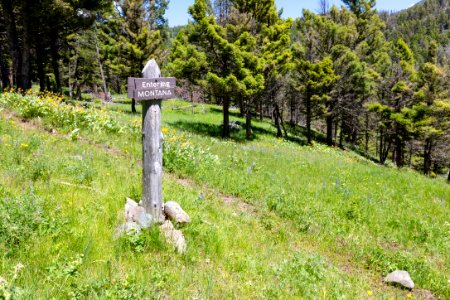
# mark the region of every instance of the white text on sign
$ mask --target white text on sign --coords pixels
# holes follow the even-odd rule
[[[171,84],[169,81],[155,82],[147,82],[143,81],[141,87],[141,88],[145,89],[150,88],[156,88],[154,89],[163,88],[172,88]]]

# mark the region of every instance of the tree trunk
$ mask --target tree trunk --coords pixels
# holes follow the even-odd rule
[[[17,29],[16,24],[16,19],[11,0],[1,0],[1,4],[3,9],[4,15],[7,34],[9,43],[9,47],[10,55],[13,62],[12,67],[12,74],[15,82],[10,83],[15,84],[17,88],[23,88],[22,76],[19,74],[22,69],[22,58],[21,51],[19,45],[19,41]]]
[[[260,97],[259,102],[259,115],[260,121],[263,121],[263,101],[262,97]]]
[[[450,167],[449,165],[449,170],[447,180],[450,184]]]
[[[352,145],[355,146],[356,146],[358,139],[359,134],[359,130],[357,122],[355,119],[352,125],[351,140]]]
[[[311,130],[312,112],[311,102],[311,98],[308,92],[307,91],[305,100],[306,102],[306,118],[307,136],[307,141],[308,145],[311,145],[312,143]]]
[[[50,91],[52,90],[51,82],[50,81],[50,77],[48,76],[47,75],[45,79],[46,81],[47,90]]]
[[[384,139],[383,134],[383,127],[380,127],[379,150],[379,159],[380,163],[382,163],[383,165],[384,162],[382,158],[383,156],[383,143]]]
[[[107,88],[106,81],[103,69],[103,65],[101,59],[99,48],[98,45],[97,36],[95,33],[95,41],[96,51],[99,67],[101,76],[102,84],[102,88],[104,95],[104,102],[108,102],[111,100],[109,96]]]
[[[326,123],[327,127],[326,132],[327,133],[326,140],[328,146],[332,146],[334,145],[333,138],[333,117],[329,112],[327,116],[326,117]]]
[[[246,107],[244,102],[241,97],[239,100],[239,113],[240,117],[242,117],[246,116]]]
[[[30,13],[28,5],[24,5],[23,9],[22,24],[23,29],[22,40],[22,64],[21,68],[22,84],[23,84],[22,88],[25,90],[31,89],[30,65],[31,46],[30,19]]]
[[[296,104],[295,97],[294,93],[291,93],[290,102],[290,122],[292,126],[297,125],[295,124],[296,116]]]
[[[431,156],[433,144],[431,138],[427,138],[425,141],[424,150],[424,164],[423,171],[426,175],[430,174],[432,161],[432,157]]]
[[[379,133],[378,131],[375,137],[375,157],[379,157]]]
[[[79,76],[79,65],[78,60],[79,62],[79,57],[78,52],[74,63],[74,75],[73,90],[76,90],[76,98],[79,100],[81,100],[81,89],[78,78]]]
[[[196,113],[195,112],[194,99],[193,93],[194,95],[193,91],[193,87],[190,83],[189,86],[190,99],[192,104],[192,114]]]
[[[58,48],[56,44],[56,42],[55,40],[51,46],[52,65],[56,83],[56,92],[58,93],[62,93],[62,88],[60,76],[59,65],[59,61]]]
[[[409,158],[408,165],[409,163],[409,168],[412,168],[412,163],[413,147],[413,142],[411,141],[409,145]]]
[[[399,132],[397,132],[395,139],[395,162],[397,166],[399,168],[403,166],[403,143],[399,135]]]
[[[41,92],[45,91],[46,80],[45,76],[44,65],[44,56],[45,58],[44,50],[43,46],[41,44],[37,44],[36,47],[36,60],[38,75],[40,90]]]
[[[280,121],[284,134],[284,135],[287,139],[288,135],[287,130],[286,130],[284,121],[283,117],[284,113],[282,109],[280,112]]]
[[[369,141],[370,137],[369,132],[369,115],[367,111],[365,114],[365,151],[366,155],[368,155],[369,149]]]
[[[12,86],[11,85],[9,78],[9,67],[7,63],[5,55],[3,51],[5,49],[1,48],[0,49],[0,64],[1,80],[2,88],[3,90],[8,88]]]
[[[275,104],[274,107],[274,112],[273,112],[275,124],[277,129],[277,138],[282,138],[283,136],[281,127],[281,123],[280,112],[278,104]]]
[[[70,101],[74,100],[73,99],[73,85],[71,83],[71,63],[70,58],[69,56],[68,63],[68,79],[69,95]]]
[[[339,122],[340,121],[336,120],[334,122],[334,140],[337,141],[337,136],[338,132]]]
[[[251,140],[252,138],[252,131],[251,118],[252,120],[251,112],[249,107],[247,107],[246,112],[246,138],[247,140]]]
[[[136,106],[136,100],[133,98],[131,103],[131,107],[132,113],[137,113]]]
[[[229,112],[230,100],[226,95],[223,99],[223,120],[222,137],[225,138],[231,137],[230,136],[229,119]]]

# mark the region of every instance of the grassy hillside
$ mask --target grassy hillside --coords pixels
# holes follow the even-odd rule
[[[379,166],[352,153],[319,145],[311,147],[302,146],[302,136],[287,141],[274,138],[274,130],[268,122],[256,122],[257,139],[246,143],[242,132],[234,132],[230,140],[218,139],[221,114],[217,107],[204,105],[195,107],[195,115],[183,102],[168,101],[163,103],[164,163],[164,200],[177,200],[194,220],[182,229],[187,239],[188,251],[180,256],[166,243],[156,228],[139,236],[113,240],[114,229],[123,221],[122,211],[126,196],[139,199],[141,191],[140,116],[129,113],[129,103],[106,106],[102,109],[65,105],[50,95],[45,99],[5,94],[0,96],[0,190],[2,197],[0,204],[0,278],[0,296],[3,287],[21,298],[177,298],[319,298],[380,299],[435,296],[442,299],[450,298],[449,274],[450,266],[450,186],[442,180],[433,180],[407,170],[397,170]],[[396,268],[409,271],[418,288],[411,292],[382,284],[382,277]],[[235,113],[231,119],[242,121]]]

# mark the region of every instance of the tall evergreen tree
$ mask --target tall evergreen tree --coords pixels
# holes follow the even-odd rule
[[[418,71],[417,89],[415,97],[419,103],[414,107],[415,111],[417,130],[422,139],[423,147],[423,172],[430,175],[433,161],[433,154],[437,146],[442,142],[442,138],[445,137],[447,122],[445,122],[446,117],[445,112],[449,112],[448,85],[445,81],[445,74],[443,69],[437,65],[437,52],[436,54],[437,45],[433,42],[429,50],[428,61],[422,64]]]
[[[163,0],[124,0],[115,2],[115,9],[110,14],[106,15],[99,26],[102,32],[100,33],[102,56],[108,56],[106,63],[112,74],[111,75],[116,76],[121,79],[120,91],[123,91],[127,77],[141,77],[141,71],[147,61],[151,58],[155,58],[159,60],[163,60],[163,35],[162,31],[166,25],[166,21],[164,15],[168,2]],[[136,113],[135,102],[133,98],[132,103],[132,111]]]
[[[222,104],[223,108],[223,124],[222,137],[229,137],[229,105],[234,101],[243,103],[246,116],[247,138],[251,138],[251,116],[255,100],[264,88],[264,60],[260,51],[264,46],[265,42],[263,32],[276,23],[277,17],[273,0],[267,1],[232,1],[232,8],[227,23],[221,26],[215,17],[209,1],[198,0],[188,9],[194,21],[185,32],[179,34],[187,36],[178,38],[171,56],[171,61],[181,68],[188,68],[179,73],[189,75],[191,67],[187,64],[181,62],[187,50],[191,51],[193,58],[208,62],[208,66],[204,68],[200,78],[195,81],[204,85],[212,99]]]
[[[412,52],[408,46],[403,40],[399,39],[396,44],[390,62],[391,67],[388,73],[383,73],[384,82],[382,87],[380,87],[379,101],[369,106],[371,111],[377,112],[379,116],[380,144],[380,160],[383,164],[388,156],[393,145],[393,157],[398,167],[402,167],[404,163],[404,152],[405,142],[412,138],[412,127],[409,108],[413,106],[412,89],[412,81],[415,75],[414,65],[415,61]]]

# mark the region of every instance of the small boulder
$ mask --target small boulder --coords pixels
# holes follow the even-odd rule
[[[145,208],[141,206],[133,200],[127,197],[127,201],[125,205],[124,213],[126,222],[134,222],[138,224],[143,228],[148,228],[151,226],[152,222],[152,216],[146,212]]]
[[[400,285],[409,289],[413,289],[414,287],[414,283],[411,278],[408,272],[406,271],[397,270],[387,275],[384,279],[385,282],[389,283],[393,283],[400,284]]]
[[[160,229],[167,241],[175,247],[179,254],[181,254],[185,252],[187,246],[186,241],[184,236],[180,230],[175,229],[171,221],[167,220],[160,227]]]
[[[115,240],[116,239],[121,237],[125,235],[136,235],[140,233],[142,228],[140,225],[134,222],[127,222],[123,224],[116,228],[114,235]]]
[[[170,201],[164,204],[164,213],[168,218],[168,219],[172,220],[177,223],[184,224],[184,223],[188,223],[191,221],[189,216],[187,214],[181,207],[178,203],[173,201]]]
[[[148,228],[151,226],[152,222],[152,216],[144,211],[146,210],[141,207],[138,208],[142,208],[143,209],[139,209],[135,215],[133,215],[133,220],[143,228]]]
[[[133,200],[129,198],[126,198],[126,202],[124,212],[125,218],[127,222],[132,221],[133,221],[133,214],[135,213],[135,209],[140,206]]]

